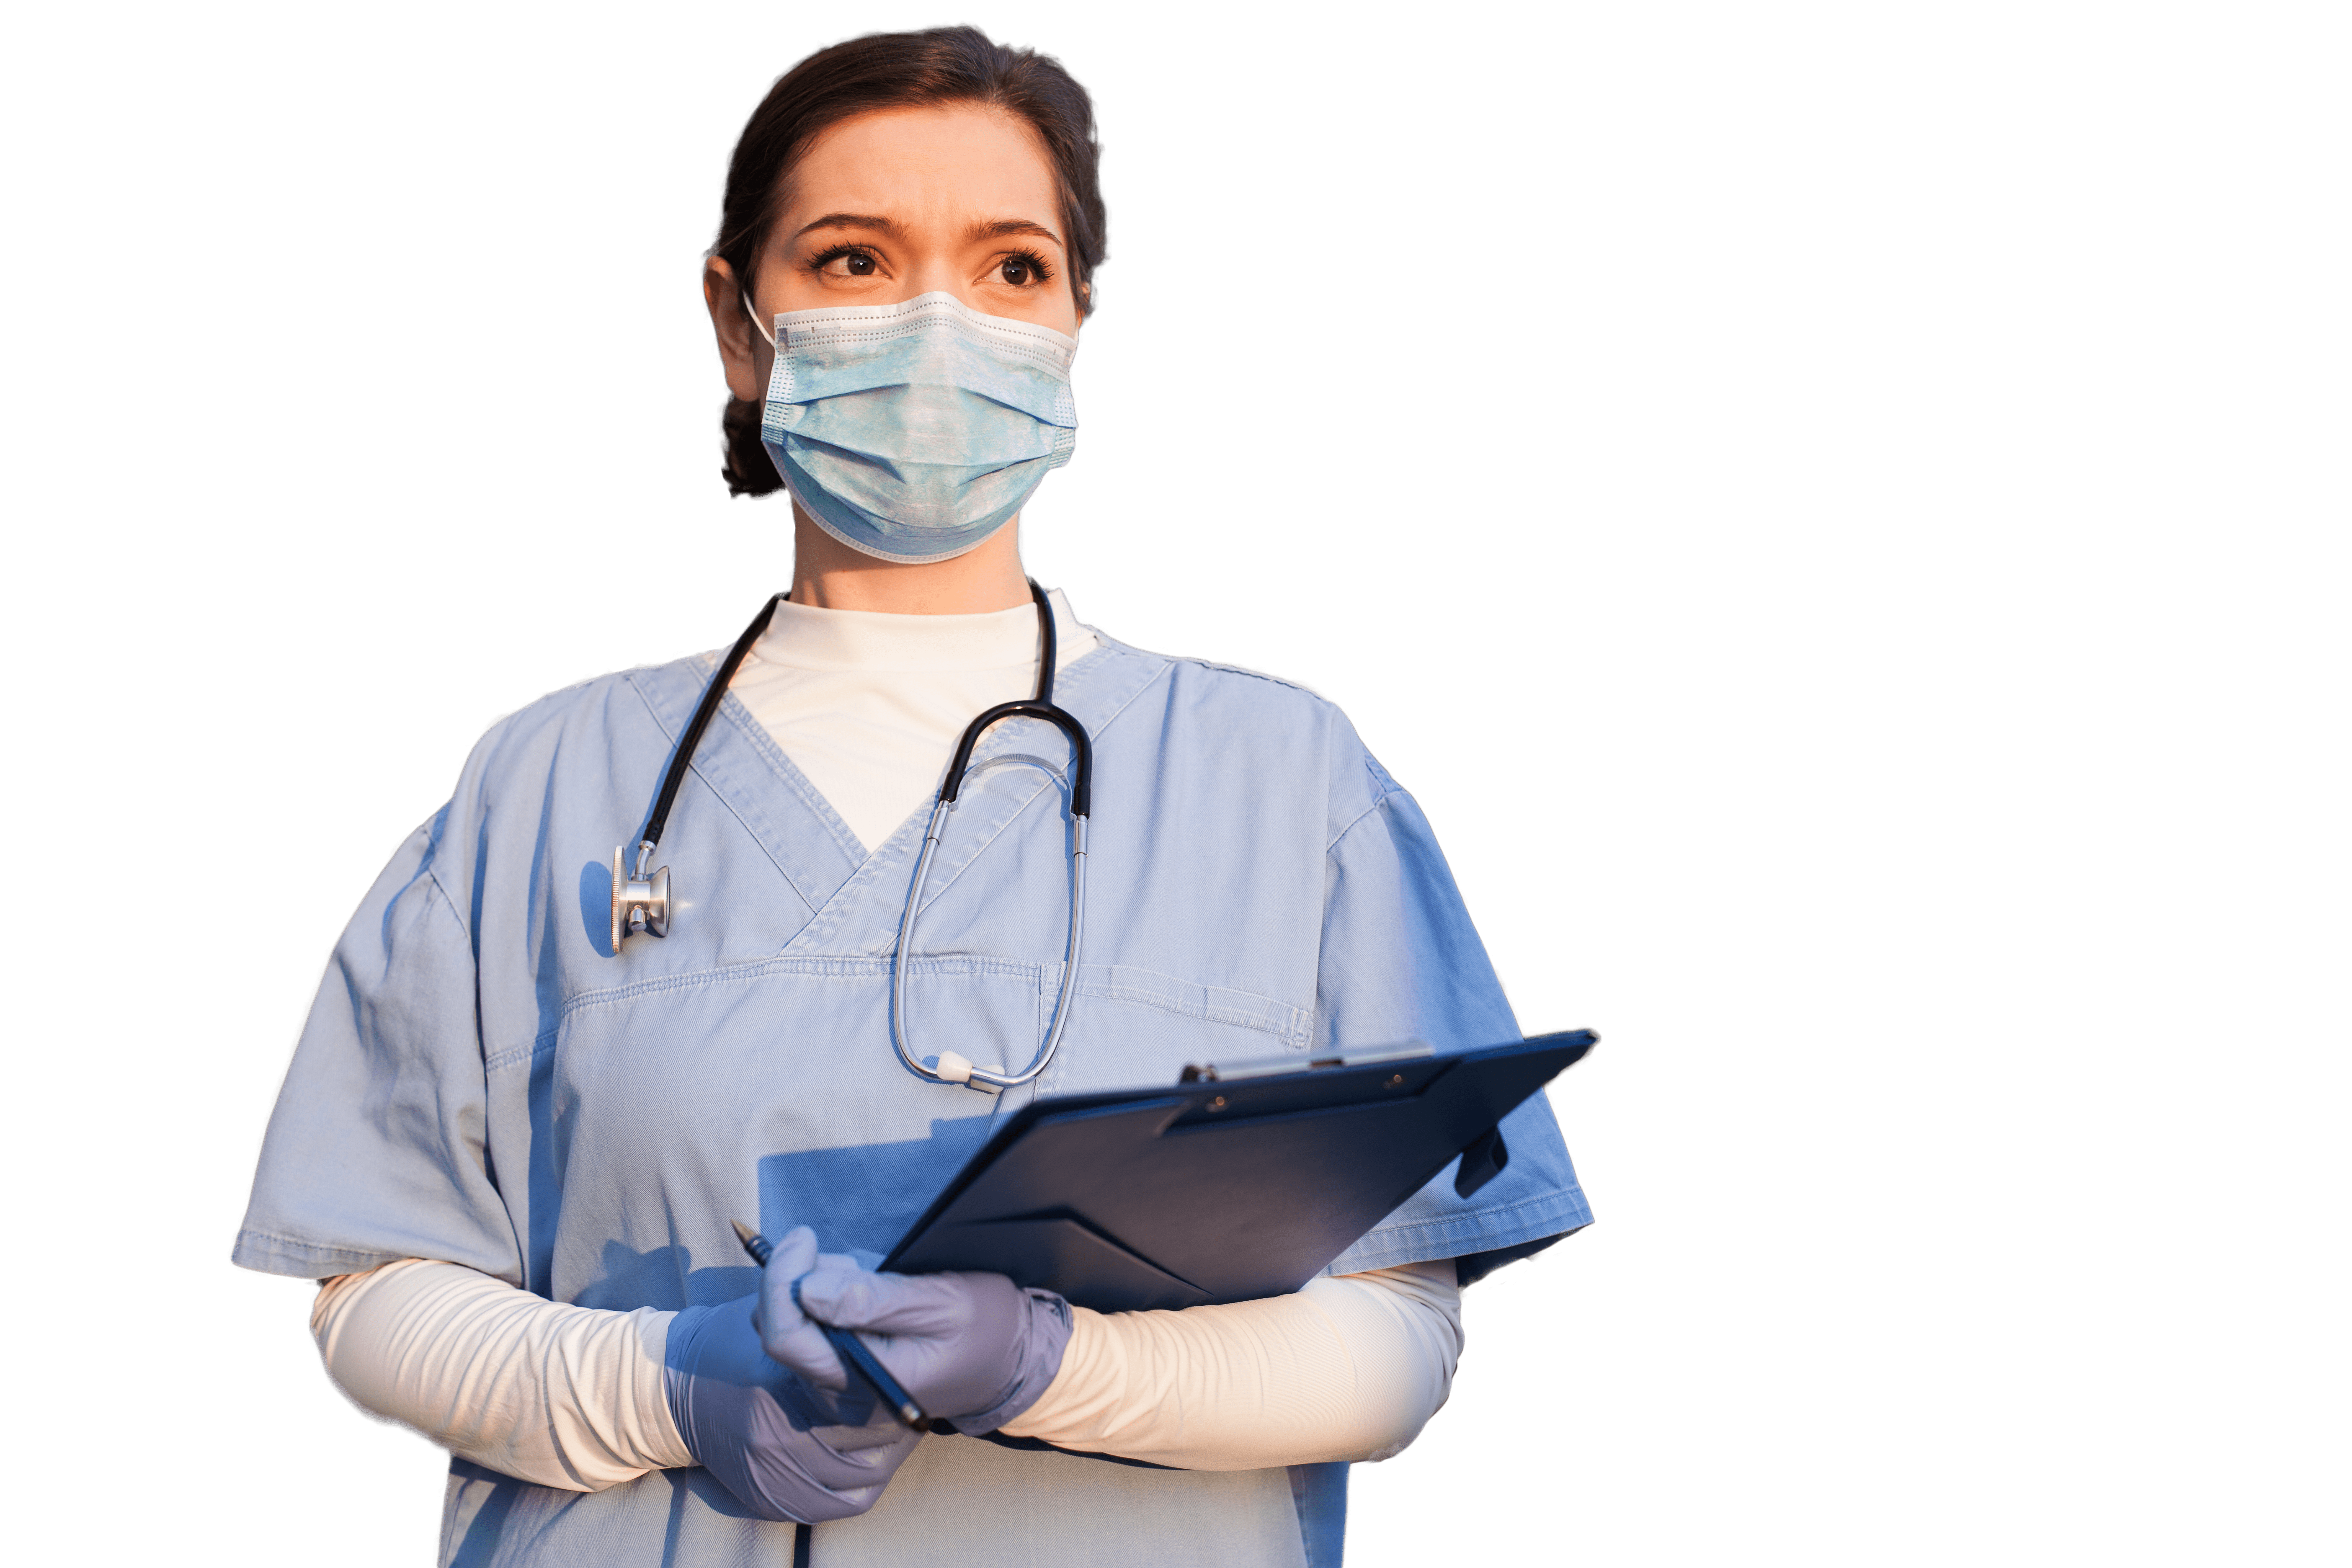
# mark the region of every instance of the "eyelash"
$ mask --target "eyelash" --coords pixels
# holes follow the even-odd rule
[[[1052,267],[1042,255],[1032,249],[1022,249],[1012,252],[1005,259],[1018,259],[1027,264],[1035,275],[1035,280],[1040,283],[1050,281],[1055,275]]]
[[[866,247],[855,245],[839,245],[825,250],[811,258],[807,264],[807,269],[813,273],[822,272],[824,268],[835,260],[852,256],[865,257],[879,265],[879,259]]]

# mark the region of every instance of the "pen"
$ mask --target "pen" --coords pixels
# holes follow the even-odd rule
[[[824,1334],[845,1366],[854,1368],[905,1424],[920,1431],[928,1419],[922,1408],[853,1331],[809,1318]],[[745,1251],[763,1268],[768,1265],[772,1247],[763,1237],[738,1219],[731,1222]],[[797,1285],[795,1281],[794,1304],[799,1305]]]

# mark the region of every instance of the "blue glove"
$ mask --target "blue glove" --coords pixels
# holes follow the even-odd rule
[[[716,1308],[688,1307],[671,1321],[666,1353],[665,1388],[672,1417],[692,1455],[745,1507],[761,1519],[814,1523],[854,1516],[868,1510],[919,1438],[861,1385],[818,1388],[766,1355],[755,1323],[759,1297],[749,1296]],[[803,1229],[776,1249],[804,1270],[816,1261],[814,1237]]]
[[[818,1388],[863,1392],[863,1380],[851,1378],[811,1319],[863,1332],[878,1358],[929,1415],[968,1435],[990,1432],[1030,1408],[1057,1374],[1073,1326],[1068,1303],[1052,1291],[1021,1289],[1001,1274],[948,1273],[912,1276],[871,1272],[845,1257],[828,1255],[808,1261],[815,1245],[812,1235],[790,1253],[780,1245],[763,1275],[761,1291],[761,1336],[768,1354]],[[792,1244],[807,1233],[795,1230],[785,1241]]]

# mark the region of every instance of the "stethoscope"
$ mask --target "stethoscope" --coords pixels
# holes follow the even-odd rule
[[[1028,585],[1037,607],[1042,643],[1040,673],[1034,699],[997,704],[976,716],[961,736],[930,818],[900,921],[893,961],[891,1029],[894,1047],[908,1068],[937,1082],[964,1084],[992,1093],[1031,1082],[1051,1063],[1066,1025],[1079,965],[1083,929],[1091,773],[1091,742],[1082,722],[1052,701],[1056,650],[1055,626],[1046,594],[1033,579]],[[1056,1003],[1045,1037],[1034,1061],[1017,1076],[977,1066],[956,1052],[944,1051],[928,1067],[909,1048],[907,1022],[908,961],[919,907],[947,819],[954,809],[979,738],[996,722],[1016,717],[1041,720],[1059,727],[1073,743],[1075,761],[1068,787],[1070,882],[1070,913],[1066,951]],[[666,866],[648,874],[648,868],[697,747],[745,657],[765,631],[785,594],[773,595],[736,641],[706,689],[672,758],[637,846],[634,872],[625,871],[625,847],[615,847],[612,866],[612,951],[616,957],[626,935],[641,932],[667,936],[674,912],[671,873]],[[1007,754],[982,763],[1035,766],[1059,779],[1059,773],[1039,759]]]

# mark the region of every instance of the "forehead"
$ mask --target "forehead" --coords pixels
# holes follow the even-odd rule
[[[843,211],[917,216],[926,211],[1024,218],[1055,226],[1056,185],[1050,163],[1035,131],[1016,114],[981,104],[954,105],[871,111],[842,121],[824,131],[791,169],[784,193],[785,233],[793,231],[793,216]]]

